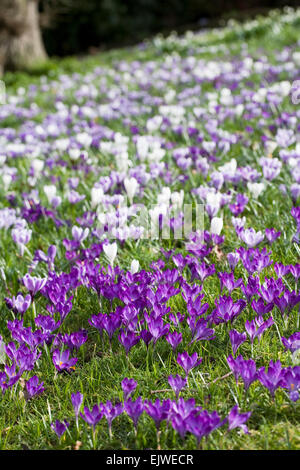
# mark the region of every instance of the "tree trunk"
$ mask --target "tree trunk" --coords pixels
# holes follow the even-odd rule
[[[36,64],[43,62],[47,57],[42,40],[39,24],[38,4],[38,0],[0,0],[0,72],[7,68],[12,69],[27,69]]]

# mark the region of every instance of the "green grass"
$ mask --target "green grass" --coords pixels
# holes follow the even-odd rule
[[[67,332],[85,328],[89,334],[87,343],[79,350],[75,372],[55,374],[50,352],[44,352],[33,372],[44,382],[45,393],[27,402],[20,384],[0,397],[0,449],[73,449],[79,440],[81,449],[132,449],[157,448],[154,422],[145,413],[141,417],[136,438],[130,419],[124,414],[112,423],[113,439],[109,439],[105,418],[97,425],[94,443],[90,427],[80,418],[77,430],[70,395],[78,390],[84,393],[84,405],[90,407],[99,402],[122,400],[121,381],[127,376],[139,382],[134,397],[140,396],[144,399],[174,398],[167,381],[169,374],[183,373],[170,346],[164,341],[158,341],[154,350],[140,343],[131,350],[128,361],[115,336],[111,348],[105,335],[102,341],[96,330],[89,325],[88,318],[100,311],[97,295],[81,285],[75,293],[72,311],[61,330]],[[196,351],[204,362],[189,375],[189,385],[180,395],[185,398],[194,397],[197,404],[210,411],[216,410],[224,418],[236,403],[242,412],[253,411],[248,423],[249,435],[236,430],[226,433],[222,427],[203,441],[202,449],[267,449],[300,449],[300,404],[291,402],[286,392],[278,388],[274,401],[267,390],[256,380],[246,393],[242,383],[236,384],[225,359],[232,352],[228,335],[231,325],[222,324],[216,327],[216,340],[199,342],[189,347],[189,353]],[[145,51],[134,48],[107,52],[80,60],[74,59],[53,60],[27,74],[6,74],[4,78],[9,96],[15,94],[19,87],[40,86],[41,77],[46,77],[46,81],[58,80],[61,74],[86,74],[97,66],[112,68],[115,61],[164,61],[166,55],[175,52],[185,57],[192,48],[196,57],[220,61],[239,54],[242,42],[247,42],[250,53],[258,58],[260,47],[271,62],[275,52],[299,39],[299,18],[281,26],[280,35],[269,26],[276,21],[276,16],[269,21],[260,19],[256,28],[248,32],[243,26],[225,30],[222,36],[215,30],[185,42],[164,40],[160,43],[150,42]],[[53,221],[42,218],[32,225],[33,237],[23,258],[19,257],[9,232],[0,231],[0,267],[4,268],[6,280],[0,277],[0,333],[6,341],[11,340],[5,323],[13,318],[4,301],[5,297],[24,290],[18,281],[27,271],[36,249],[47,251],[49,244],[57,244],[56,268],[58,272],[70,270],[63,245],[57,241],[71,237],[68,225],[56,229]],[[287,264],[299,262],[299,247],[290,241],[296,228],[290,214],[292,202],[289,196],[283,198],[278,188],[279,183],[291,184],[290,173],[282,171],[279,179],[256,201],[252,200],[246,209],[247,226],[254,226],[257,231],[274,226],[283,233],[272,247],[272,260]],[[264,333],[260,342],[255,341],[252,349],[249,340],[241,346],[239,352],[246,358],[254,358],[258,368],[280,358],[284,367],[293,365],[291,354],[285,351],[278,336],[288,336],[299,328],[299,315],[296,307],[291,313],[287,326],[275,306],[272,314],[276,324]],[[151,262],[160,258],[160,247],[185,253],[181,242],[158,240],[154,241],[127,242],[118,253],[117,263],[123,269],[129,269],[131,259],[138,259],[142,269],[148,269]],[[78,215],[88,209],[89,190],[101,175],[109,174],[112,169],[110,158],[101,152],[94,152],[96,170],[80,181],[78,192],[87,194],[87,199],[75,206],[64,202],[58,209],[59,214],[73,225]],[[240,244],[229,223],[231,216],[229,208],[223,210],[225,243],[219,258],[212,254],[218,272],[226,269],[226,254],[237,249]],[[175,431],[163,423],[160,444],[162,449],[195,449],[196,439],[190,435],[183,441]],[[8,163],[17,168],[20,178],[13,183],[9,189],[17,194],[17,206],[21,206],[22,200],[21,192],[31,190],[25,181],[30,162],[20,158]],[[258,155],[255,151],[238,144],[233,146],[224,158],[224,162],[236,158],[239,165],[256,165]],[[46,115],[54,110],[55,86],[51,92],[37,94],[37,103],[42,110],[32,120],[41,123]],[[215,276],[204,281],[205,300],[213,308],[215,299],[220,293],[219,279]],[[68,177],[75,176],[76,172],[65,155],[67,170],[57,166],[51,174],[61,178],[61,195]],[[203,174],[193,174],[183,187],[190,203],[194,200],[189,190],[204,183]],[[56,419],[70,421],[70,427],[59,441],[49,425]],[[244,133],[243,122],[226,120],[223,124],[224,131]],[[168,301],[171,311],[185,313],[185,303],[179,295]],[[246,320],[254,317],[248,306],[233,327],[242,332]],[[18,128],[23,121],[14,115],[0,122],[1,127]],[[159,178],[149,184],[148,200],[161,190],[163,183]],[[182,327],[183,339],[178,352],[184,351],[190,340],[190,334],[187,327]],[[170,139],[186,146],[194,144],[190,137],[170,135]],[[131,135],[120,121],[109,121],[109,128]],[[201,47],[225,44],[227,51],[215,54]],[[46,313],[46,300],[40,296],[36,300],[37,313]],[[42,190],[46,181],[37,181],[43,204],[48,205]],[[40,264],[34,273],[44,277],[47,273],[46,268]],[[273,267],[261,273],[261,280],[274,275]],[[257,127],[251,141],[259,142],[262,133]],[[246,271],[240,266],[235,273],[236,278],[245,277]],[[295,289],[292,275],[286,277],[287,287]],[[287,112],[295,110],[287,97],[284,104]],[[25,315],[25,322],[30,326],[32,313],[30,309]],[[0,205],[8,206],[4,192],[0,196]],[[103,304],[102,312],[110,312],[110,306],[108,302]],[[137,123],[143,126],[147,117],[142,115]],[[232,294],[235,299],[241,298],[240,290]],[[260,76],[252,76],[253,82],[258,85]],[[74,99],[74,89],[68,97],[71,103]],[[206,91],[214,91],[213,84],[209,84]],[[107,264],[102,254],[99,263]],[[165,159],[171,161],[171,154],[167,152]],[[189,273],[185,270],[183,275],[188,279]],[[87,239],[84,243],[86,248],[90,245]],[[34,375],[30,371],[24,379]],[[249,124],[256,126],[257,120]],[[182,188],[178,185],[171,190]]]

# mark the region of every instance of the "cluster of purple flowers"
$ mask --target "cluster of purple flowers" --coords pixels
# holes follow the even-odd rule
[[[77,426],[78,424],[78,415],[92,428],[94,433],[97,425],[103,418],[106,418],[110,437],[112,437],[112,424],[113,420],[125,412],[132,422],[136,433],[137,433],[139,419],[144,412],[153,420],[157,433],[158,439],[162,422],[166,421],[183,439],[188,432],[194,435],[199,446],[203,437],[208,435],[218,428],[228,423],[228,432],[239,427],[247,434],[248,430],[246,423],[251,416],[251,412],[243,413],[239,413],[238,406],[234,406],[230,411],[227,417],[222,420],[217,411],[209,412],[196,405],[195,399],[191,398],[187,400],[180,398],[175,401],[168,399],[162,401],[157,399],[153,402],[149,400],[143,400],[140,396],[133,400],[130,396],[135,390],[137,383],[132,379],[125,378],[122,382],[122,386],[124,397],[124,401],[113,405],[110,400],[105,403],[95,404],[91,409],[85,406],[82,413],[80,411],[83,401],[83,395],[79,392],[71,394],[71,399],[75,415]],[[59,439],[70,425],[66,420],[62,421],[57,420],[51,424]]]

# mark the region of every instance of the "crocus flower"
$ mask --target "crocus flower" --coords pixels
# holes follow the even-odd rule
[[[269,229],[267,228],[266,227],[265,233],[266,237],[270,244],[272,244],[276,239],[280,237],[281,233],[280,231],[278,232],[276,232],[274,228]]]
[[[44,382],[39,382],[39,378],[36,376],[32,376],[26,383],[26,388],[28,399],[29,399],[37,395],[42,393],[45,390],[43,386],[44,384]]]
[[[133,402],[131,398],[124,402],[124,408],[129,417],[132,419],[135,429],[137,433],[137,429],[138,421],[140,417],[144,410],[144,405],[141,397],[139,397],[134,401]]]
[[[253,412],[250,412],[239,414],[238,410],[238,406],[236,404],[231,410],[228,416],[228,425],[229,423],[228,430],[230,431],[238,427],[239,427],[245,432],[243,433],[248,433],[248,429],[246,425],[244,423],[248,420],[252,413]]]
[[[188,323],[192,331],[192,339],[190,343],[188,344],[191,344],[197,341],[204,340],[212,340],[215,338],[214,333],[215,333],[213,329],[207,327],[208,323],[206,319],[202,318],[201,318],[196,322],[194,322],[194,319],[187,320]],[[192,325],[193,322],[193,327]]]
[[[76,420],[78,419],[80,408],[82,404],[83,400],[83,394],[81,394],[78,390],[78,392],[71,394],[71,399],[72,403],[76,418]]]
[[[299,349],[300,349],[300,332],[293,333],[289,338],[281,337],[281,340],[286,349],[291,351],[291,353],[293,353]]]
[[[103,412],[97,404],[95,404],[91,411],[88,407],[84,407],[84,413],[80,413],[81,418],[89,424],[93,429],[93,431],[95,431],[95,427],[97,423],[101,420],[103,416]]]
[[[234,375],[237,382],[239,376],[241,376],[245,387],[246,391],[252,383],[257,379],[257,375],[256,364],[252,359],[246,360],[240,355],[235,360],[231,355],[227,359],[228,364]]]
[[[24,285],[30,293],[33,298],[39,290],[40,291],[45,285],[47,281],[47,278],[32,277],[27,273],[22,279]]]
[[[263,233],[259,231],[257,232],[252,228],[248,228],[250,229],[243,229],[240,233],[239,231],[239,236],[242,241],[244,241],[249,248],[253,248],[254,247],[263,241],[264,237]]]
[[[11,305],[10,309],[11,308],[22,315],[26,312],[31,304],[31,298],[30,294],[29,294],[24,298],[22,294],[18,294],[17,297],[13,297],[13,298],[10,304]]]
[[[126,354],[126,356],[128,356],[130,349],[140,341],[140,336],[135,334],[133,331],[129,330],[125,333],[123,329],[120,330],[120,334],[118,337],[120,343],[121,343],[125,350]]]
[[[198,354],[195,352],[190,356],[186,351],[180,354],[180,352],[177,357],[177,363],[182,367],[185,372],[187,377],[191,369],[195,368],[196,367],[201,364],[202,360],[202,358],[198,358]]]
[[[112,424],[113,420],[123,412],[123,405],[122,403],[118,403],[115,405],[112,404],[111,401],[107,401],[106,404],[101,404],[102,406],[103,413],[107,420],[108,424],[109,434],[110,438],[112,438],[112,430],[111,432]]]
[[[168,417],[171,405],[171,401],[169,400],[165,400],[161,402],[158,398],[153,404],[150,400],[145,400],[144,405],[144,410],[153,420],[155,424],[157,431],[159,430],[160,425],[162,421],[167,419]]]
[[[65,420],[62,422],[58,420],[56,420],[55,423],[51,423],[51,427],[55,433],[56,433],[59,438],[64,434],[66,430],[69,426],[69,423]]]
[[[178,399],[180,392],[187,384],[187,379],[185,376],[184,378],[177,374],[178,375],[172,376],[171,374],[168,378],[168,382],[171,387],[173,390],[176,396],[176,399]]]
[[[229,335],[232,348],[233,352],[233,354],[236,354],[237,350],[242,343],[246,341],[247,337],[246,332],[240,333],[234,329],[233,329],[229,331]]]
[[[103,250],[111,266],[113,266],[113,264],[117,254],[118,247],[116,243],[111,243],[113,244],[109,244],[103,245]]]
[[[229,265],[231,270],[234,270],[240,259],[240,257],[239,253],[235,252],[237,253],[231,252],[233,253],[228,253],[227,258]]]
[[[179,344],[181,343],[182,339],[182,334],[177,332],[177,331],[172,332],[174,333],[169,333],[166,337],[167,342],[171,345],[171,346],[172,347],[174,354]]]
[[[56,369],[60,372],[64,371],[64,370],[68,372],[73,369],[74,370],[75,369],[75,365],[78,359],[77,358],[73,358],[69,359],[70,354],[70,350],[60,351],[59,349],[55,349],[57,350],[53,351],[52,359]]]
[[[29,243],[30,239],[31,239],[32,231],[28,229],[19,227],[15,227],[11,232],[13,240],[18,246],[20,250],[20,255],[22,256],[24,255],[25,245]]]
[[[257,377],[260,382],[270,391],[272,397],[274,397],[275,392],[278,387],[284,386],[285,382],[284,381],[284,373],[279,359],[275,364],[271,359],[267,372],[263,366],[258,370]]]
[[[300,366],[297,366],[293,367],[288,367],[284,369],[283,370],[282,374],[284,378],[284,384],[281,384],[281,386],[289,391],[289,396],[292,401],[298,401],[299,397],[300,383]]]
[[[208,436],[211,432],[224,424],[225,420],[221,421],[220,417],[216,411],[210,413],[206,410],[202,410],[199,414],[191,415],[187,421],[187,429],[195,436],[197,441],[197,445],[199,446],[201,441],[204,436]]]
[[[124,401],[127,401],[132,394],[135,390],[137,386],[137,382],[133,379],[128,379],[126,376],[121,383],[124,397]]]

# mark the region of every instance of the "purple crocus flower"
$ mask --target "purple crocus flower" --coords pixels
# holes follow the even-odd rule
[[[245,328],[250,338],[251,343],[253,343],[256,336],[259,340],[265,330],[274,324],[274,321],[272,317],[271,317],[265,321],[263,319],[261,315],[250,322],[248,319],[245,324]]]
[[[196,367],[201,364],[202,360],[202,358],[198,359],[198,355],[196,351],[190,356],[185,350],[182,354],[179,353],[177,357],[177,363],[182,367],[185,372],[187,377],[191,369],[195,368]]]
[[[250,276],[248,279],[248,281],[247,285],[243,284],[241,285],[241,289],[246,298],[248,303],[250,303],[253,296],[259,292],[260,283],[258,277],[254,277],[254,278]]]
[[[72,345],[72,347],[78,349],[87,341],[88,337],[87,331],[83,329],[72,333],[71,333],[70,337],[70,341]]]
[[[225,272],[219,272],[218,275],[219,279],[220,277],[220,282],[221,292],[221,294],[225,286],[228,290],[230,294],[234,289],[239,288],[242,284],[243,282],[241,278],[235,281],[233,272],[229,273]]]
[[[233,329],[229,331],[229,335],[232,348],[233,354],[237,354],[236,353],[239,347],[242,343],[246,341],[247,337],[246,332],[240,333],[234,329]]]
[[[248,420],[252,413],[253,412],[248,412],[240,414],[239,414],[238,410],[238,406],[236,404],[231,410],[228,416],[228,422],[229,426],[228,427],[228,431],[230,431],[238,427],[239,427],[245,432],[243,433],[248,433],[248,429],[246,425],[244,423]]]
[[[182,339],[182,334],[177,332],[177,331],[172,332],[174,333],[169,333],[166,337],[167,342],[171,345],[172,348],[174,353],[175,353],[178,346],[181,343]]]
[[[106,404],[99,404],[103,406],[102,407],[103,413],[107,420],[110,438],[112,438],[112,423],[114,419],[122,413],[124,408],[122,403],[118,403],[114,406],[111,401],[107,401]]]
[[[215,300],[216,309],[212,313],[209,320],[213,322],[217,325],[221,323],[225,323],[230,321],[232,322],[240,315],[242,311],[246,306],[246,302],[242,299],[237,300],[235,303],[232,298],[229,296],[224,295]],[[219,304],[218,302],[219,299]]]
[[[287,275],[290,270],[290,266],[288,265],[284,265],[280,263],[275,263],[274,265],[274,269],[278,277],[278,278],[282,278],[283,276]]]
[[[71,399],[72,403],[76,418],[76,422],[77,421],[79,414],[80,408],[82,404],[83,400],[83,394],[81,394],[78,390],[78,392],[71,394]]]
[[[280,360],[275,363],[271,360],[269,364],[268,370],[267,372],[263,366],[258,370],[257,377],[260,382],[264,386],[269,389],[272,397],[274,398],[274,395],[277,388],[284,386],[285,382],[284,381],[284,372],[282,368]]]
[[[70,350],[60,351],[59,349],[55,349],[57,350],[53,351],[52,359],[56,369],[60,372],[64,371],[64,370],[68,372],[73,369],[74,370],[75,369],[75,365],[78,360],[77,358],[73,358],[69,359],[70,354]]]
[[[153,338],[153,343],[156,344],[157,340],[168,333],[170,326],[169,324],[164,324],[163,320],[161,316],[157,317],[158,318],[151,317],[147,314],[144,315],[148,325],[149,331],[151,334]]]
[[[289,270],[290,272],[297,281],[300,276],[300,264],[296,264],[294,265],[289,265]]]
[[[289,392],[290,399],[295,402],[299,399],[300,381],[300,366],[296,366],[294,367],[288,367],[284,369],[283,368],[284,383],[283,388],[287,389]]]
[[[181,391],[187,384],[187,379],[185,376],[184,378],[177,374],[178,375],[172,376],[171,374],[168,378],[168,382],[171,387],[173,390],[176,396],[177,401]]]
[[[134,331],[129,330],[125,333],[123,329],[120,330],[120,334],[118,337],[120,343],[121,343],[125,350],[126,354],[126,356],[128,356],[130,349],[140,341],[140,336],[136,335]]]
[[[64,434],[66,430],[69,426],[69,423],[65,420],[62,422],[58,420],[56,420],[55,423],[51,423],[51,427],[55,433],[56,433],[59,438]]]
[[[121,383],[122,388],[124,397],[124,401],[127,401],[132,394],[135,390],[137,386],[137,382],[134,379],[124,378],[122,382]]]
[[[138,421],[140,417],[144,410],[144,405],[141,397],[139,397],[134,401],[133,402],[131,398],[124,402],[124,408],[129,417],[131,418],[134,424],[135,430],[137,433],[137,429]]]
[[[39,315],[34,319],[35,323],[37,326],[42,328],[43,332],[50,333],[51,333],[57,329],[58,329],[61,324],[61,321],[56,322],[52,316],[48,315]]]
[[[234,375],[237,382],[239,376],[241,376],[245,387],[246,391],[252,383],[257,379],[257,375],[256,364],[252,359],[246,360],[240,355],[235,360],[231,355],[227,359],[228,364]]]
[[[213,329],[207,327],[208,323],[206,319],[202,318],[200,318],[196,323],[194,318],[187,320],[192,332],[192,339],[190,343],[188,344],[191,344],[197,341],[204,340],[211,340],[215,339],[214,333],[215,333]]]
[[[286,349],[291,351],[291,353],[293,353],[297,350],[300,349],[300,332],[295,332],[297,333],[292,334],[289,338],[281,337],[282,342]]]
[[[32,277],[27,273],[22,279],[22,281],[24,285],[30,293],[32,297],[33,298],[36,294],[39,291],[44,287],[47,281],[47,278]]]
[[[84,407],[84,413],[80,413],[81,418],[89,424],[93,429],[93,431],[95,431],[95,427],[98,422],[102,419],[103,415],[103,411],[96,403],[91,410],[87,407]]]
[[[201,440],[204,436],[208,436],[211,432],[224,424],[225,420],[221,421],[220,417],[216,411],[210,413],[206,410],[202,410],[199,414],[191,415],[187,421],[187,429],[196,437],[198,447],[200,444]]]
[[[101,337],[102,337],[104,325],[103,327],[104,314],[100,313],[97,315],[91,315],[93,316],[89,319],[88,320],[89,324],[94,327],[99,331]]]
[[[168,417],[171,406],[171,400],[164,400],[162,403],[158,398],[153,404],[150,400],[145,400],[144,405],[144,410],[154,421],[156,427],[157,433],[159,430],[161,422],[167,419]]]
[[[26,383],[26,388],[28,399],[30,399],[35,396],[42,393],[45,390],[43,384],[44,386],[44,382],[39,382],[39,378],[36,376],[32,376]]]
[[[233,271],[238,263],[240,259],[240,256],[238,252],[231,252],[233,253],[228,253],[227,258],[230,269]]]
[[[115,313],[116,314],[104,315],[103,322],[103,328],[107,333],[109,338],[109,342],[111,343],[113,335],[115,332],[121,325],[122,320],[119,314]]]
[[[26,295],[25,299],[22,294],[18,294],[17,296],[12,298],[12,300],[10,299],[5,299],[8,307],[12,309],[23,316],[24,314],[28,309],[31,304],[31,298],[30,294]]]
[[[145,329],[141,331],[141,338],[145,344],[148,350],[148,348],[150,343],[153,338],[152,334],[147,330]]]
[[[253,228],[248,228],[250,229],[244,229],[239,232],[239,237],[249,248],[253,248],[257,245],[263,241],[264,237],[263,233],[259,231],[260,232],[256,232]]]
[[[268,313],[272,310],[274,305],[273,302],[267,303],[265,306],[263,299],[262,300],[261,298],[257,300],[253,299],[251,305],[251,306],[253,309],[259,316],[264,315]]]
[[[266,227],[265,232],[266,237],[270,244],[272,244],[276,239],[280,237],[281,233],[280,231],[278,232],[273,228],[269,229],[267,228]]]

